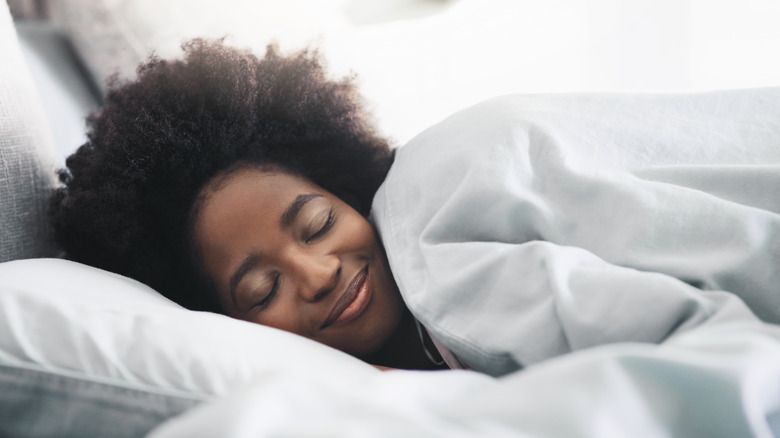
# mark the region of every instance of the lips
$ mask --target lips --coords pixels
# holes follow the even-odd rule
[[[343,295],[339,297],[330,313],[321,327],[321,329],[327,328],[335,323],[350,320],[358,316],[364,309],[368,303],[371,293],[370,286],[367,281],[368,277],[369,266],[367,264],[363,269],[356,274],[349,284]]]

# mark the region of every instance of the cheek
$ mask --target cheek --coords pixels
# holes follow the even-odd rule
[[[351,218],[345,229],[349,240],[355,248],[367,249],[375,251],[379,248],[374,229],[366,219],[356,214]]]

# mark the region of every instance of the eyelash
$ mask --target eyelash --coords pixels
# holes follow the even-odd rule
[[[323,235],[332,228],[335,221],[335,215],[333,209],[330,209],[329,214],[328,212],[328,217],[324,225],[317,231],[304,240],[307,244]]]
[[[272,288],[268,295],[259,302],[254,306],[260,310],[265,309],[269,305],[271,301],[275,296],[278,290],[279,286],[279,274],[276,274]]]

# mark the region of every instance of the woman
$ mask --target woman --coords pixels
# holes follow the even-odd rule
[[[559,230],[573,227],[540,214],[550,208],[516,199],[521,208],[504,212],[504,189],[483,184],[496,165],[511,156],[501,147],[478,149],[481,139],[469,137],[470,128],[443,153],[434,128],[402,149],[401,158],[374,201],[374,213],[389,254],[390,265],[368,216],[373,198],[387,174],[394,157],[386,142],[374,133],[351,81],[328,81],[316,57],[305,53],[283,58],[271,46],[263,59],[216,43],[195,41],[186,45],[184,61],[152,60],[140,68],[138,80],[110,91],[104,108],[90,119],[89,142],[69,158],[60,179],[66,185],[52,197],[52,216],[57,238],[71,258],[141,280],[185,307],[214,311],[296,333],[382,366],[427,369],[443,367],[442,355],[451,367],[468,366],[495,376],[576,349],[625,340],[660,342],[677,332],[714,321],[754,318],[737,297],[725,292],[704,292],[670,275],[634,269],[584,241],[576,243],[587,250],[566,247],[571,243]],[[505,137],[499,125],[513,123],[514,114],[489,104],[487,114],[471,113],[453,119],[456,126],[483,125]],[[512,170],[521,179],[536,173],[527,163],[545,163],[536,156],[523,156]],[[457,180],[484,162],[466,195]],[[471,210],[495,222],[462,221]],[[652,309],[648,318],[636,318],[636,313]],[[418,179],[417,184],[400,186],[398,181]],[[719,290],[718,282],[700,286]],[[514,217],[509,227],[496,226]],[[499,171],[499,181],[510,181]]]
[[[104,107],[89,119],[89,141],[68,159],[59,177],[64,184],[51,199],[51,215],[58,242],[71,259],[135,278],[188,308],[218,312],[294,332],[378,364],[404,368],[437,368],[425,355],[414,320],[403,305],[376,235],[366,219],[373,196],[393,161],[388,142],[375,133],[351,80],[329,81],[316,55],[305,52],[286,57],[270,46],[263,58],[213,42],[195,40],[185,45],[186,59],[177,61],[153,59],[139,68],[137,81],[111,88]]]

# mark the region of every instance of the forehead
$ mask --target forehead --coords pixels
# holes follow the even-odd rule
[[[271,202],[283,199],[291,193],[309,190],[322,191],[319,187],[301,176],[277,170],[271,170],[255,168],[243,168],[231,172],[224,176],[218,176],[204,186],[201,192],[203,199],[203,207],[215,204],[223,204],[242,199],[263,200]]]

